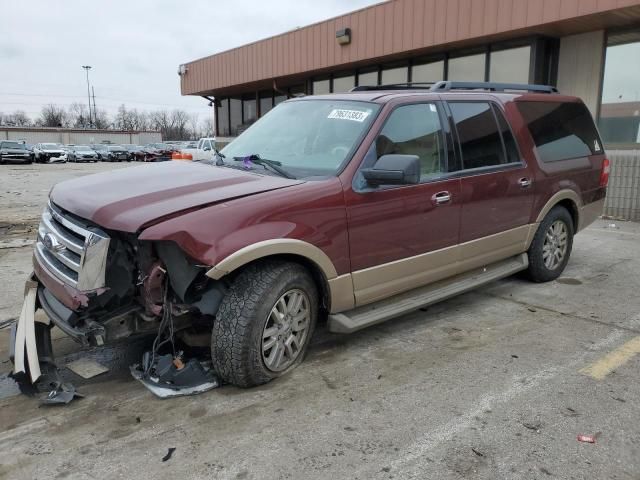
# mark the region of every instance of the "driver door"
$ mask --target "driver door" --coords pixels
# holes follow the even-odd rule
[[[373,166],[382,155],[391,154],[418,155],[421,164],[420,183],[412,185],[369,187],[359,170],[354,179],[352,189],[345,193],[348,220],[351,266],[356,306],[367,304],[447,277],[455,273],[457,249],[459,238],[461,208],[460,179],[448,177],[447,159],[451,141],[448,123],[444,121],[439,102],[401,104],[392,111],[366,155],[360,170]]]

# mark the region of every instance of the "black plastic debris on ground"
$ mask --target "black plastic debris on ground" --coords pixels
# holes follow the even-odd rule
[[[175,447],[169,447],[168,450],[167,454],[162,458],[162,462],[166,462],[167,461],[171,458],[173,454],[176,449]]]
[[[154,355],[150,352],[146,352],[143,356],[142,364],[133,365],[130,369],[133,377],[139,381],[148,389],[157,396],[161,398],[167,398],[180,396],[193,395],[205,392],[219,386],[218,380],[213,373],[209,364],[193,358],[183,361],[181,356],[173,356],[172,354]]]

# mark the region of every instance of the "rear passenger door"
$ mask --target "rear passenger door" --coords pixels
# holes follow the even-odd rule
[[[474,268],[522,252],[528,233],[528,228],[534,197],[533,172],[521,156],[512,132],[499,105],[489,100],[479,101],[451,101],[447,102],[454,133],[458,140],[457,145],[459,177],[461,181],[461,225],[460,229],[461,259],[464,268]]]

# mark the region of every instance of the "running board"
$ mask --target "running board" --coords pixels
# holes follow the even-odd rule
[[[505,260],[443,280],[370,304],[346,312],[328,315],[328,330],[335,333],[350,333],[372,325],[377,324],[469,291],[488,283],[511,275],[528,268],[528,258],[526,254],[521,254]]]

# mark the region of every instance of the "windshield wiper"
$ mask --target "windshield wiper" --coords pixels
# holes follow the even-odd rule
[[[297,178],[291,174],[281,167],[282,163],[278,161],[261,158],[258,154],[252,154],[252,155],[241,157],[233,157],[234,161],[243,161],[246,165],[251,163],[264,166],[265,168],[268,167],[273,171],[277,173],[284,178],[293,179]]]

